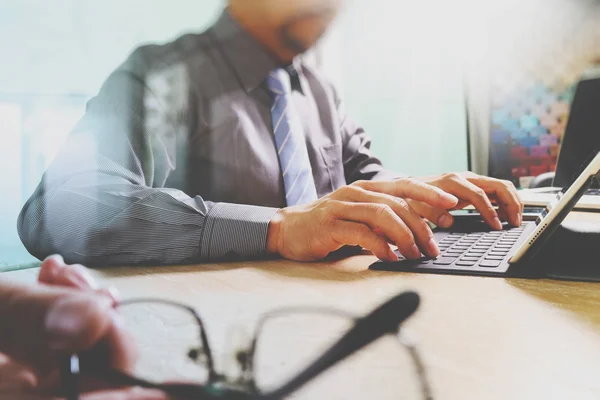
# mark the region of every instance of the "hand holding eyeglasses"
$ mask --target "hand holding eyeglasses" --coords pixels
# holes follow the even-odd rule
[[[60,367],[62,360],[74,353],[85,353],[88,361],[109,367],[127,370],[135,360],[135,347],[117,320],[114,305],[116,300],[110,291],[96,289],[94,282],[82,266],[67,266],[60,257],[55,256],[43,261],[39,278],[40,285],[31,286],[0,282],[0,354],[0,399],[18,400],[23,399],[33,400],[54,398],[62,394]],[[82,382],[82,399],[89,400],[99,399],[110,400],[155,400],[169,398],[158,390],[116,388],[97,380],[93,382]]]

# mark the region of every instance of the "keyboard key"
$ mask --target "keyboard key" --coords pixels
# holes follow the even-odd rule
[[[450,246],[456,244],[457,241],[449,240],[443,240],[441,243],[445,245],[449,245]]]
[[[462,252],[455,252],[447,251],[443,253],[443,256],[446,257],[458,258],[459,257],[464,253]]]
[[[493,256],[501,256],[503,257],[507,255],[509,253],[507,252],[492,251],[488,253],[488,255]]]
[[[459,244],[452,246],[453,249],[462,250],[466,250],[470,248],[470,246],[463,245]]]
[[[460,258],[459,261],[477,261],[481,258],[479,257],[465,256]]]
[[[456,261],[456,259],[454,258],[441,257],[433,261],[433,264],[436,265],[450,265]]]
[[[513,247],[515,245],[511,244],[498,244],[494,245],[494,248],[501,249],[509,249]]]
[[[467,257],[474,257],[478,258],[482,257],[485,253],[481,252],[483,253],[477,253],[469,252],[464,255]]]
[[[495,268],[500,266],[501,262],[496,260],[484,260],[478,264],[479,267],[490,268]]]
[[[486,257],[485,255],[485,260],[502,260],[506,257],[504,256],[499,256],[491,255],[487,255]]]
[[[476,261],[460,261],[460,260],[456,262],[457,267],[458,266],[474,266],[476,263]]]

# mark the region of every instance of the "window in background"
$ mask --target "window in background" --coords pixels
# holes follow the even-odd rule
[[[372,148],[388,168],[412,175],[426,175],[468,169],[467,134],[467,120],[462,69],[466,51],[472,38],[469,31],[473,28],[466,24],[473,18],[472,0],[449,2],[438,0],[427,2],[376,0],[367,1],[355,0],[349,2],[338,24],[319,51],[326,71],[340,90],[348,112],[373,138]]]
[[[2,194],[0,206],[0,252],[7,255],[0,257],[0,268],[23,257],[23,252],[20,251],[20,244],[15,228],[16,216],[20,209],[22,184],[21,162],[22,158],[21,151],[22,112],[21,107],[13,102],[0,99],[0,128],[2,132],[0,136],[0,162]]]

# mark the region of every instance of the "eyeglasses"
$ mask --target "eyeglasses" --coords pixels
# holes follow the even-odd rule
[[[225,358],[223,372],[219,372],[203,321],[193,308],[178,303],[157,299],[138,299],[121,302],[117,307],[137,348],[136,364],[128,371],[105,369],[86,361],[86,356],[73,355],[67,360],[63,370],[64,388],[69,400],[78,400],[80,376],[91,376],[118,386],[134,386],[159,389],[177,398],[188,399],[280,399],[292,395],[307,398],[349,398],[366,397],[425,400],[433,399],[425,368],[416,346],[406,335],[406,329],[400,326],[418,309],[419,295],[413,292],[403,292],[361,317],[337,309],[312,307],[283,308],[263,315],[258,321],[250,334],[234,336],[233,357]]]

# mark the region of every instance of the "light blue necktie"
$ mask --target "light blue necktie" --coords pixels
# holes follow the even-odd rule
[[[303,131],[291,98],[291,88],[290,77],[287,71],[283,69],[277,69],[270,72],[267,81],[268,88],[274,95],[274,102],[271,110],[274,136],[285,187],[287,205],[291,206],[308,203],[318,199]]]

